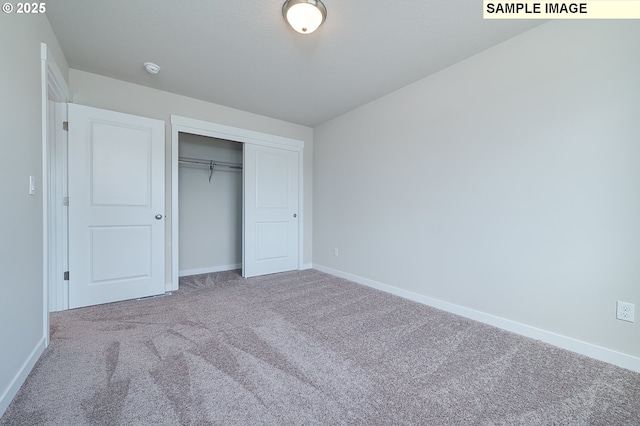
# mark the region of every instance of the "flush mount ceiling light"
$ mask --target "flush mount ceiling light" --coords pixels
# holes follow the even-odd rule
[[[327,13],[325,5],[319,0],[287,0],[283,5],[282,12],[284,18],[294,30],[302,34],[309,34],[313,32],[323,23],[326,18]]]

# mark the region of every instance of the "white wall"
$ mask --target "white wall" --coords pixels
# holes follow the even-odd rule
[[[313,129],[308,127],[282,121],[175,94],[125,82],[86,72],[70,69],[69,73],[70,83],[74,103],[164,120],[166,124],[167,169],[166,176],[166,210],[168,227],[166,236],[167,252],[167,283],[171,277],[170,247],[171,243],[170,225],[171,187],[171,169],[169,165],[171,142],[170,116],[173,114],[235,127],[304,141],[304,230],[305,236],[303,249],[304,253],[303,262],[310,264],[312,257],[312,228],[313,220],[312,213],[313,181]]]
[[[242,172],[223,168],[216,168],[209,182],[210,171],[206,168],[197,168],[186,166],[179,166],[179,270],[181,275],[189,275],[238,268],[242,261]],[[179,137],[179,155],[185,157],[242,164],[243,158],[242,144],[203,136],[181,133]]]
[[[451,67],[315,128],[314,135],[314,264],[360,277],[640,358],[640,316],[634,324],[615,320],[615,304],[618,299],[640,305],[640,60],[638,53],[640,24],[636,21],[558,21],[544,24]]]
[[[40,42],[46,42],[65,78],[68,73],[66,61],[45,16],[5,14],[0,15],[0,118],[0,184],[2,188],[2,208],[0,212],[0,263],[2,272],[0,285],[0,417],[5,410],[44,347],[43,288],[43,241],[41,77]],[[28,181],[30,174],[36,178],[36,195],[28,196]]]

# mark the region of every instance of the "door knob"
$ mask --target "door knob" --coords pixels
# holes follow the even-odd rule
[[[155,217],[155,219],[160,220],[163,218],[163,215],[159,214],[158,213]]]
[[[297,214],[293,214],[293,217],[296,218],[297,216]]]

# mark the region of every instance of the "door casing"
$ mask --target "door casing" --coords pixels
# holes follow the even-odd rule
[[[67,309],[65,280],[61,279],[66,268],[67,237],[66,232],[66,207],[63,200],[66,195],[66,135],[62,128],[62,122],[66,120],[67,102],[71,101],[71,93],[62,73],[45,43],[40,44],[41,57],[42,131],[42,182],[40,186],[43,198],[43,331],[48,346],[49,326],[49,312],[59,310]],[[55,111],[51,111],[49,101],[53,101]],[[54,123],[49,119],[53,115]]]
[[[171,206],[167,210],[171,225],[170,232],[170,237],[166,239],[170,248],[171,261],[166,263],[172,269],[164,275],[172,279],[166,284],[166,291],[174,291],[178,289],[179,277],[178,216],[179,218],[178,195],[178,159],[179,133],[186,133],[238,142],[242,143],[287,150],[298,152],[298,212],[302,214],[304,205],[303,194],[303,159],[304,141],[254,131],[175,115],[171,115],[172,136],[170,162],[171,160]],[[303,261],[303,243],[304,239],[303,226],[304,215],[299,213],[298,228],[298,269],[302,269]]]

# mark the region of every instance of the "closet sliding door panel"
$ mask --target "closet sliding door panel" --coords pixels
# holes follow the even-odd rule
[[[298,269],[298,152],[281,149],[244,144],[244,253],[243,276],[248,277]]]

